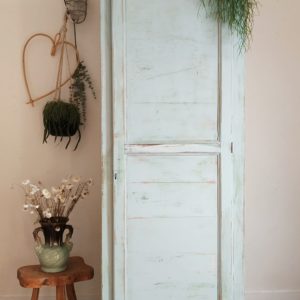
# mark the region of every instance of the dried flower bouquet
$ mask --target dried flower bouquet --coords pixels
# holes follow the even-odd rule
[[[70,176],[69,178],[63,179],[59,186],[48,189],[43,186],[40,181],[36,184],[32,183],[28,179],[22,182],[22,186],[25,196],[24,210],[38,215],[38,222],[44,219],[63,217],[68,218],[70,214],[79,200],[85,198],[89,193],[89,189],[92,184],[92,179],[85,180],[81,180],[81,178],[76,176]]]

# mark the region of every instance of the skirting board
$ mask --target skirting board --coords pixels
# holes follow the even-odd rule
[[[26,300],[30,299],[30,296],[26,295],[19,296],[15,296],[11,295],[3,296],[0,295],[0,300]],[[78,299],[83,300],[100,300],[100,295],[82,295],[78,294],[77,297]],[[55,299],[55,296],[46,296],[40,295],[39,298],[39,300],[51,300]]]
[[[262,290],[264,291],[247,291],[246,294],[246,300],[299,300],[300,298],[300,290],[273,290],[268,291]],[[27,295],[19,296],[8,295],[6,296],[0,296],[0,300],[27,300],[29,299]],[[85,300],[98,300],[100,299],[100,295],[78,295],[78,299]],[[53,300],[53,296],[44,296],[40,295],[39,299],[42,300]]]
[[[259,291],[246,291],[246,300],[299,300],[300,298],[300,290],[263,290]]]

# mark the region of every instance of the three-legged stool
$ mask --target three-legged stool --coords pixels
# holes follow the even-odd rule
[[[25,288],[33,288],[32,296],[31,300],[38,300],[39,291],[42,286],[56,286],[56,300],[66,300],[66,292],[67,294],[68,300],[77,300],[74,285],[75,282],[83,281],[92,279],[94,275],[94,271],[92,267],[85,264],[83,259],[80,257],[71,257],[69,260],[68,267],[65,271],[57,273],[46,273],[41,270],[39,265],[35,265],[25,266],[18,269],[17,276],[19,280],[21,286]]]

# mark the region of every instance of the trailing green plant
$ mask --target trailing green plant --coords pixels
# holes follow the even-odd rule
[[[78,107],[72,103],[70,103],[60,100],[52,100],[47,103],[44,108],[43,112],[44,134],[43,139],[43,143],[47,143],[47,140],[50,135],[54,136],[56,142],[57,137],[61,137],[61,142],[64,136],[69,138],[65,148],[67,149],[71,141],[71,137],[78,133],[78,140],[76,145],[74,151],[76,150],[81,139],[80,125],[81,125],[80,113]]]
[[[94,98],[96,100],[96,96],[94,88],[92,83],[91,78],[86,67],[83,62],[84,61],[81,61],[75,71],[73,75],[71,80],[70,91],[70,102],[78,107],[80,113],[82,125],[86,122],[86,106],[87,94],[86,95],[87,86],[91,91]]]
[[[253,25],[253,20],[254,14],[257,8],[258,2],[257,0],[200,0],[202,4],[205,7],[208,14],[216,20],[228,25],[231,31],[235,31],[240,39],[240,50],[245,49],[249,46],[249,42],[251,38]]]

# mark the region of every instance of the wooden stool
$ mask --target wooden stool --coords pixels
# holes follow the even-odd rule
[[[41,270],[39,265],[24,266],[18,269],[17,276],[20,282],[20,285],[25,288],[33,288],[32,296],[31,300],[38,300],[39,291],[42,286],[56,286],[56,300],[65,300],[65,289],[67,293],[68,300],[77,300],[76,295],[74,287],[74,282],[84,281],[92,279],[94,275],[94,271],[92,267],[85,264],[83,259],[80,257],[70,257],[68,267],[65,271],[57,273],[46,273]]]

